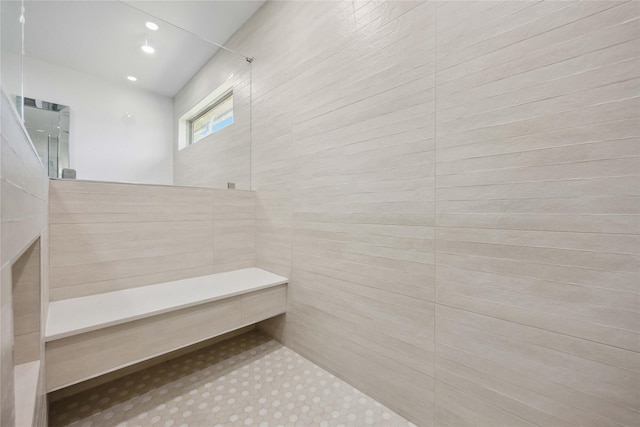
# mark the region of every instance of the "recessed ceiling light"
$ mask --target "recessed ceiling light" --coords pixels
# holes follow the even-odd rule
[[[154,31],[158,30],[159,26],[153,22],[149,22],[151,21],[147,22],[146,22],[145,26],[150,30]]]
[[[145,53],[152,54],[155,52],[155,49],[151,46],[145,43],[144,45],[141,45],[141,48]]]
[[[127,76],[127,78],[128,80],[133,82],[137,81],[137,78],[133,76]]]

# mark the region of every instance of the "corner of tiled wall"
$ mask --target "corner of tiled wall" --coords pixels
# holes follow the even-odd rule
[[[254,56],[253,149],[252,178],[257,195],[256,249],[257,265],[290,277],[288,314],[262,326],[294,349],[341,376],[420,425],[632,425],[638,410],[638,380],[638,220],[639,152],[638,87],[638,2],[448,2],[269,2],[230,40]]]

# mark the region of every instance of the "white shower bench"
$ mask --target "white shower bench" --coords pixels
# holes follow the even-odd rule
[[[232,331],[284,313],[286,309],[286,289],[287,279],[258,268],[238,270],[77,298],[55,301],[49,304],[45,341],[47,392],[54,391]]]

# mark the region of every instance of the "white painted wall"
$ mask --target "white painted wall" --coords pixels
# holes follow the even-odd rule
[[[172,99],[139,89],[125,81],[121,85],[92,75],[61,67],[30,58],[25,58],[24,79],[25,96],[66,105],[71,107],[70,158],[71,167],[77,169],[77,179],[140,183],[173,184],[173,112]],[[136,120],[128,121],[122,118],[128,111]]]

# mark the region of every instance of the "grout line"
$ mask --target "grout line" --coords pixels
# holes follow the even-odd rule
[[[593,339],[582,336],[575,335],[557,330],[550,329],[521,321],[513,319],[509,319],[504,317],[499,317],[481,312],[446,303],[436,303],[435,305],[449,308],[450,309],[462,311],[478,316],[488,317],[506,323],[513,323],[522,326],[539,330],[564,336],[574,339],[583,340],[601,346],[614,348],[623,351],[635,354],[638,354],[635,350],[606,342],[596,341]],[[600,324],[594,324],[600,326]]]
[[[435,57],[434,66],[434,111],[433,115],[434,125],[434,132],[433,136],[434,142],[434,153],[433,166],[434,170],[433,185],[433,262],[433,284],[434,288],[433,325],[433,376],[434,380],[433,385],[433,393],[434,399],[433,408],[434,412],[433,417],[433,425],[437,426],[437,374],[436,370],[437,366],[437,341],[436,336],[437,332],[438,292],[437,265],[437,216],[437,179],[438,175],[437,171],[438,155],[438,135],[437,128],[438,122],[437,118],[438,106],[438,21],[438,12],[437,7],[434,7],[434,53]]]
[[[483,56],[493,54],[501,50],[510,48],[526,41],[540,37],[564,27],[574,25],[579,22],[586,20],[612,9],[623,6],[625,3],[614,4],[606,8],[598,10],[575,20],[563,24],[521,40],[516,41],[478,56],[453,65],[439,71],[442,73],[456,67],[461,67],[466,63],[471,62]],[[560,42],[554,42],[553,46],[565,44],[594,34],[594,32],[590,32],[569,38],[565,38]],[[598,29],[595,32],[598,33],[602,32],[607,29],[627,23],[630,20],[616,22]],[[546,46],[535,50],[534,52],[538,52],[546,50],[550,45],[546,45]],[[506,64],[512,61],[509,61],[498,64],[498,66]],[[456,80],[457,79],[445,81],[448,83]],[[484,71],[491,68],[486,68],[479,71]],[[561,9],[554,12],[554,14],[559,12]],[[541,20],[545,17],[541,17],[537,20]]]

